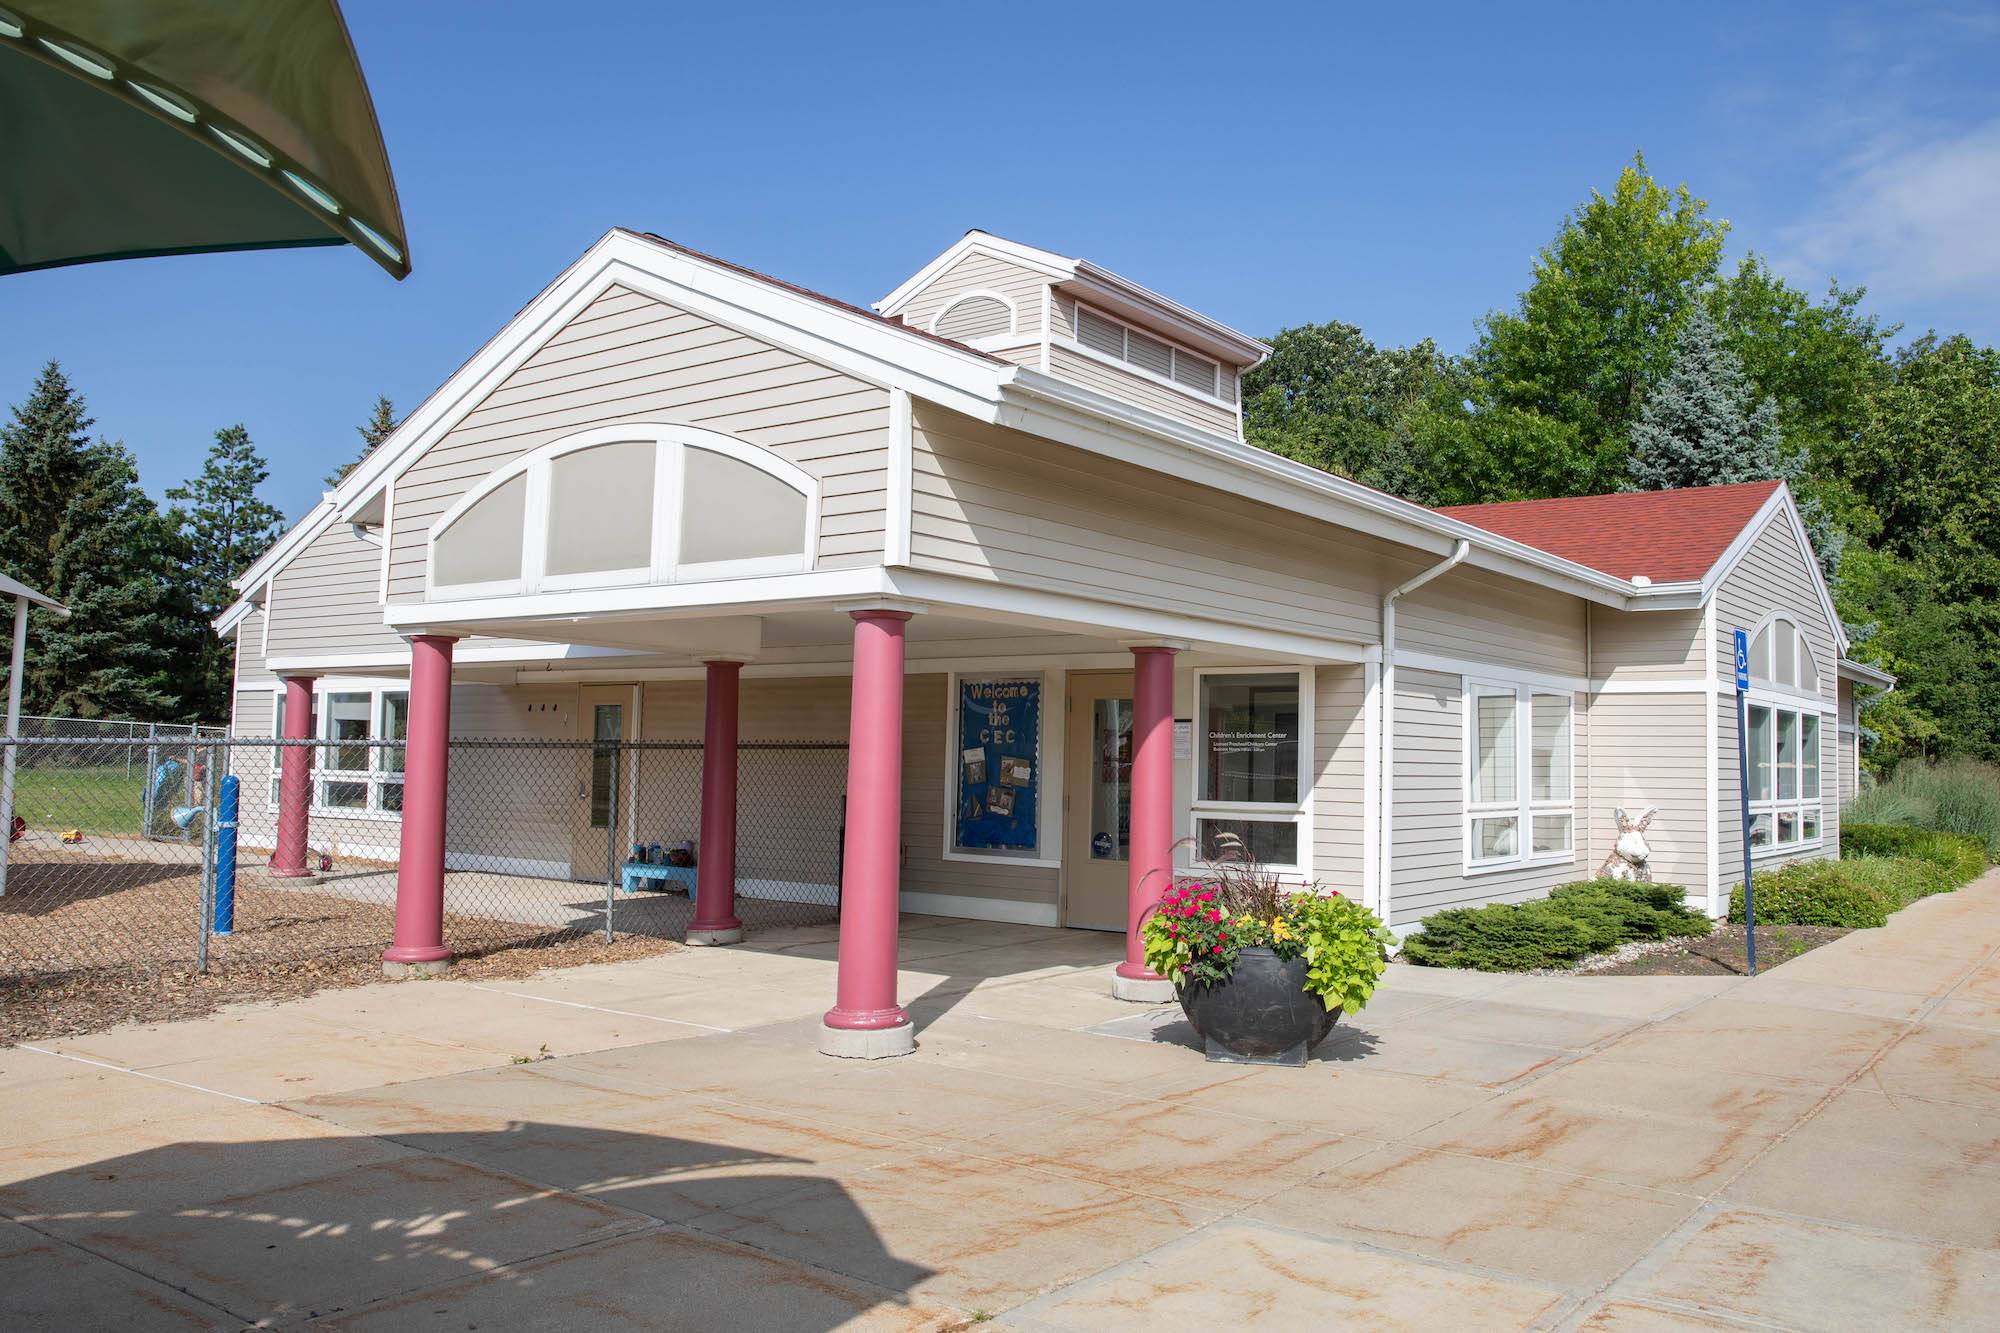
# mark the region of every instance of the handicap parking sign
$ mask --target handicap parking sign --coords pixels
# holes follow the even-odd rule
[[[1734,660],[1736,687],[1738,691],[1747,691],[1750,683],[1750,672],[1748,656],[1748,633],[1739,627],[1734,632]]]

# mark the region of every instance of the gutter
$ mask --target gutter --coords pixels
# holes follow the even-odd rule
[[[1379,683],[1382,710],[1380,732],[1382,755],[1380,766],[1377,852],[1380,859],[1377,874],[1377,910],[1384,924],[1390,923],[1393,898],[1394,785],[1396,672],[1395,657],[1395,616],[1397,600],[1461,565],[1471,554],[1470,542],[1460,538],[1450,556],[1387,592],[1381,600],[1381,667]]]
[[[1899,677],[1872,665],[1841,657],[1837,663],[1837,677],[1886,691],[1893,691],[1898,683]]]

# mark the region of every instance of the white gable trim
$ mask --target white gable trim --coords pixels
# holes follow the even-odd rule
[[[1827,621],[1839,655],[1844,657],[1850,643],[1787,483],[1780,482],[1778,488],[1725,551],[1702,581],[1702,600],[1705,605],[1747,555],[1769,526],[1783,516],[1794,538],[1797,550],[1807,567],[1821,610]]]
[[[973,229],[874,304],[873,308],[885,316],[893,316],[933,281],[970,254],[982,254],[1029,269],[1053,281],[1063,281],[1075,276],[1079,261]]]

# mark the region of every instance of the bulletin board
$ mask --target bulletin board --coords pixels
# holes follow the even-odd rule
[[[962,849],[1031,852],[1039,849],[1039,797],[1043,776],[1040,770],[1039,748],[1043,681],[1038,678],[960,680],[959,684],[957,752],[958,798],[954,843]]]

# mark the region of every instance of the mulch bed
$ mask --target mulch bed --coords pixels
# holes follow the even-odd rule
[[[1747,931],[1745,926],[1721,923],[1706,937],[1647,946],[1638,956],[1593,966],[1587,963],[1578,970],[1592,976],[1644,976],[1667,975],[1696,976],[1747,975]],[[1849,929],[1798,925],[1764,925],[1756,932],[1759,974],[1850,933]]]
[[[136,863],[93,863],[86,882],[75,864],[38,864],[31,859],[10,869],[7,895],[0,899],[0,1045],[98,1031],[127,1021],[161,1021],[198,1016],[235,1002],[298,998],[323,989],[381,982],[380,952],[392,935],[393,907],[321,893],[258,888],[248,877],[239,893],[234,934],[211,939],[208,971],[197,969],[195,953],[201,897],[199,873],[183,866]],[[547,969],[656,955],[681,946],[668,938],[624,933],[611,943],[589,928],[558,929],[461,914],[446,914],[445,935],[458,956],[451,975],[468,979],[519,978]]]

